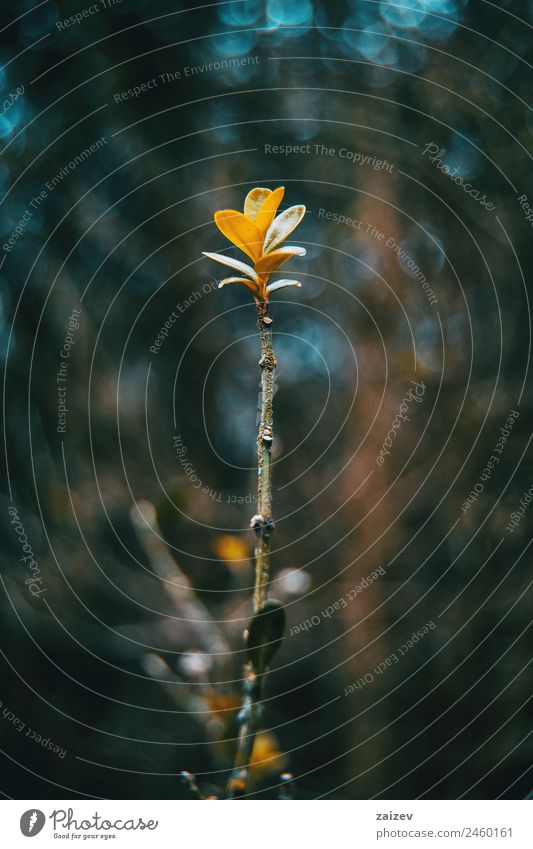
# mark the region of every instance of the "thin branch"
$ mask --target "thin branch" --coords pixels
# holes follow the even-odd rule
[[[250,766],[255,738],[259,729],[259,725],[262,712],[261,697],[261,676],[256,675],[250,662],[244,668],[244,694],[239,716],[241,724],[234,766],[228,782],[228,798],[233,799],[245,795],[248,784]]]
[[[272,343],[272,330],[268,307],[268,303],[260,302],[257,307],[259,332],[261,347],[261,404],[260,419],[257,442],[258,464],[257,512],[250,522],[256,533],[255,563],[254,613],[257,613],[267,599],[270,568],[270,539],[274,526],[272,516],[272,503],[271,452],[273,436],[273,410],[274,376],[276,364]]]
[[[267,599],[270,573],[270,540],[274,525],[272,517],[272,467],[271,452],[273,436],[273,411],[274,377],[276,363],[272,342],[272,320],[269,315],[268,303],[262,302],[257,304],[258,325],[261,348],[261,407],[257,443],[258,461],[257,514],[251,519],[251,526],[256,532],[255,559],[255,578],[253,604],[254,615],[262,609]],[[247,662],[244,671],[244,692],[240,715],[241,724],[235,762],[228,784],[228,797],[233,798],[244,795],[248,784],[250,763],[262,711],[261,698],[262,675],[256,673],[252,664]]]

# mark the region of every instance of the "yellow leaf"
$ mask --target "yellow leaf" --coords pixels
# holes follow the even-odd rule
[[[276,217],[270,226],[266,234],[263,249],[264,253],[271,251],[275,248],[290,235],[300,222],[305,215],[306,209],[304,205],[297,205],[289,208]]]
[[[246,197],[244,204],[244,214],[253,221],[255,221],[258,213],[263,203],[272,193],[270,189],[258,187],[251,190]]]
[[[214,216],[215,222],[222,233],[234,244],[247,254],[254,262],[261,254],[262,235],[256,224],[248,218],[243,213],[233,210],[222,210],[216,212]]]
[[[263,202],[261,207],[257,214],[256,223],[263,235],[265,235],[273,220],[276,214],[284,195],[284,187],[279,187],[269,194]]]

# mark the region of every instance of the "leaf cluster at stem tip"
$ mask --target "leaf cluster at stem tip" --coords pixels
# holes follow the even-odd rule
[[[204,255],[238,272],[240,276],[227,277],[219,283],[219,288],[231,283],[236,283],[244,285],[251,290],[257,303],[267,303],[270,293],[286,287],[300,287],[301,283],[291,279],[278,279],[271,283],[268,282],[272,273],[276,271],[293,256],[303,256],[307,253],[304,248],[296,246],[284,246],[283,243],[299,224],[305,215],[306,209],[304,205],[294,205],[276,215],[284,194],[284,187],[279,187],[273,190],[266,188],[256,187],[249,192],[244,203],[244,212],[228,209],[216,211],[213,218],[219,229],[227,238],[251,259],[253,266],[225,254],[207,252],[203,252]]]

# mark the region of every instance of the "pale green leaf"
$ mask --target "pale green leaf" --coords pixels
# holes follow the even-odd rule
[[[302,284],[298,281],[286,279],[282,279],[269,284],[266,288],[267,293],[270,294],[275,291],[277,291],[286,287],[301,287]]]
[[[270,226],[266,234],[263,246],[263,254],[273,250],[291,234],[301,221],[305,214],[306,210],[305,205],[295,205],[280,213],[274,220]]]
[[[259,283],[259,279],[255,271],[252,267],[245,263],[232,257],[217,253],[202,252],[204,256],[214,260],[235,270],[250,277],[254,282]]]
[[[270,189],[258,187],[251,190],[246,197],[244,204],[244,214],[255,222],[259,211],[264,202],[272,193]]]
[[[254,283],[249,280],[245,278],[233,277],[223,279],[223,280],[218,283],[218,288],[221,288],[228,284],[236,283],[245,285],[247,287],[256,295],[258,294],[258,287]]]

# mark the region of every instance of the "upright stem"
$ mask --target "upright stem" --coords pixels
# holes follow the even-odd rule
[[[274,375],[276,364],[272,343],[271,319],[269,315],[268,304],[263,302],[257,305],[258,323],[261,348],[261,408],[257,441],[258,465],[257,514],[251,519],[251,525],[256,533],[255,560],[255,578],[253,604],[254,614],[262,608],[267,598],[270,567],[270,539],[274,526],[272,516],[272,460]],[[244,692],[240,715],[241,724],[234,767],[228,781],[228,796],[232,799],[245,794],[247,788],[251,758],[262,711],[261,700],[261,687],[264,674],[257,675],[251,663],[246,663],[244,670]]]
[[[261,408],[257,442],[258,462],[257,513],[253,518],[252,525],[256,532],[254,606],[254,614],[260,609],[267,598],[270,564],[270,539],[274,526],[272,516],[272,467],[271,452],[273,436],[273,410],[274,376],[276,361],[273,350],[271,320],[267,303],[260,303],[257,308],[259,333],[261,348],[261,357],[259,363],[261,367]]]
[[[247,663],[244,670],[244,693],[240,711],[241,723],[234,766],[228,782],[228,795],[230,799],[245,795],[248,784],[250,764],[256,735],[258,731],[262,708],[260,701],[261,695],[261,681],[260,676],[256,675],[251,664]]]

